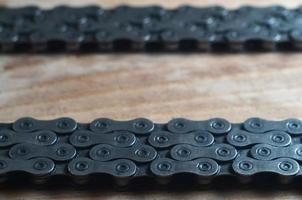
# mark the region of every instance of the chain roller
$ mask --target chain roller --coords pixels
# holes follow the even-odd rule
[[[73,131],[77,128],[77,124],[74,119],[68,118],[61,118],[54,120],[43,121],[34,119],[32,118],[22,118],[18,120],[13,124],[13,129],[17,132],[31,132],[39,130],[43,130],[47,128],[47,127],[51,127],[51,131],[53,131],[59,134],[63,134],[72,132]]]
[[[33,132],[24,134],[22,133],[15,133],[17,132],[11,130],[3,129],[4,130],[0,130],[0,147],[4,147],[11,146],[11,145],[24,142],[29,143],[40,145],[50,145],[54,144],[57,140],[57,135],[53,132],[48,130],[38,131]]]
[[[237,150],[232,146],[227,144],[216,144],[209,147],[195,147],[191,145],[185,144],[180,144],[173,147],[170,152],[172,158],[176,160],[183,161],[193,160],[194,159],[203,157],[210,158],[220,161],[229,161],[234,160],[237,154]]]
[[[174,133],[185,133],[190,132],[196,130],[205,130],[210,132],[214,134],[224,134],[231,130],[231,124],[227,121],[223,119],[219,118],[216,118],[205,121],[194,121],[186,119],[180,118],[176,119],[174,119],[168,122],[167,127],[168,130]]]
[[[90,150],[89,155],[93,160],[104,161],[112,160],[120,158],[124,158],[139,162],[149,162],[153,160],[154,160],[157,155],[157,154],[156,150],[152,147],[147,145],[143,145],[135,146],[128,148],[120,148],[105,144],[101,144],[95,146]]]
[[[56,161],[64,161],[71,160],[76,154],[76,149],[72,146],[69,144],[58,144],[51,146],[48,148],[44,148],[40,146],[36,145],[23,143],[24,144],[19,144],[12,146],[10,150],[9,151],[9,156],[13,159],[24,159],[26,160],[31,158],[40,157],[45,157],[50,158]]]
[[[259,160],[254,159],[245,157],[246,158],[239,159],[234,161],[233,166],[234,171],[239,174],[245,176],[253,175],[255,174],[267,172],[279,174],[279,175],[290,176],[296,175],[299,172],[300,166],[298,162],[292,159],[288,158],[279,158],[275,160],[271,161],[267,161]]]
[[[214,160],[206,158],[201,158],[193,161],[189,161],[185,162],[177,161],[167,158],[161,158],[152,162],[150,168],[152,172],[153,173],[158,176],[171,176],[175,174],[184,173],[190,173],[195,174],[201,176],[212,176],[218,173],[219,169],[219,165]]]
[[[52,160],[45,158],[36,158],[28,160],[19,160],[6,158],[4,159],[0,158],[0,175],[2,176],[8,173],[13,172],[25,172],[34,175],[41,176],[45,175],[44,176],[49,174],[54,170],[55,166],[54,162]]]
[[[253,146],[250,151],[251,156],[256,159],[259,160],[271,160],[282,157],[288,157],[294,159],[298,161],[302,161],[302,145],[300,144],[293,145],[291,146],[280,148],[275,147],[268,144],[259,144],[254,146]]]
[[[85,130],[78,130],[73,133],[69,138],[70,143],[75,146],[78,147],[88,147],[92,146],[96,144],[101,144],[99,143],[114,145],[112,146],[125,147],[129,147],[133,145],[135,143],[136,139],[135,135],[130,132],[126,131],[118,131],[112,132],[109,134],[105,134],[99,133],[97,134],[93,132]]]
[[[248,132],[244,130],[233,129],[227,136],[226,140],[227,139],[228,143],[234,146],[239,147],[244,147],[260,143],[263,143],[263,141],[266,141],[266,145],[267,144],[275,146],[287,146],[291,143],[291,139],[290,135],[285,132],[281,131],[269,131],[262,134],[252,133]]]
[[[12,52],[79,51],[175,51],[240,51],[302,50],[302,11],[301,7],[290,9],[278,6],[273,6],[261,8],[248,6],[244,6],[233,10],[228,10],[219,6],[205,7],[193,7],[185,5],[174,9],[166,9],[158,6],[138,7],[121,6],[110,9],[106,9],[95,6],[78,7],[58,6],[51,9],[41,9],[33,6],[18,8],[0,8],[0,51],[5,52]]]
[[[154,128],[154,123],[149,120],[141,118],[123,122],[121,121],[117,121],[109,119],[101,118],[103,119],[98,119],[93,121],[90,125],[90,129],[95,132],[100,133],[106,133],[114,131],[118,131],[123,130],[132,132],[136,134],[147,134],[151,132]]]
[[[159,148],[164,148],[172,146],[178,144],[182,143],[185,144],[190,144],[196,146],[207,146],[211,145],[214,141],[214,136],[210,133],[206,131],[194,131],[189,133],[183,134],[179,134],[171,133],[167,131],[155,131],[149,136],[148,141],[152,146]]]
[[[257,118],[250,118],[244,122],[244,128],[248,131],[258,133],[263,133],[268,131],[277,130],[285,131],[293,135],[297,135],[302,134],[302,124],[301,120],[295,119],[289,119],[282,121],[268,121],[263,119]]]
[[[134,175],[137,169],[136,170],[136,165],[132,161],[125,159],[119,159],[112,161],[104,162],[92,160],[88,158],[82,158],[80,157],[75,159],[68,164],[68,171],[73,175],[78,176],[82,176],[99,173],[108,174],[119,177],[130,177]]]
[[[201,184],[207,184],[217,177],[226,176],[237,177],[239,181],[247,182],[255,176],[272,175],[279,177],[282,183],[301,177],[302,148],[301,139],[301,121],[297,119],[289,119],[281,121],[272,121],[256,118],[251,118],[242,123],[231,123],[224,119],[217,118],[201,121],[196,121],[180,118],[174,119],[164,124],[158,124],[143,118],[125,121],[119,121],[103,118],[97,119],[87,124],[77,122],[69,118],[62,118],[51,120],[39,120],[27,117],[11,123],[0,123],[0,181],[22,178],[24,174],[28,174],[35,184],[46,184],[53,176],[66,177],[68,181],[83,184],[98,179],[102,180],[109,176],[119,185],[123,186],[129,184],[137,178],[151,178],[156,180],[161,184],[166,184],[172,181],[174,176],[186,176]],[[170,17],[163,13],[163,17],[166,21]]]

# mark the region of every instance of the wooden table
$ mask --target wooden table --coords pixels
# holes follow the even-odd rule
[[[206,119],[219,116],[234,122],[240,122],[252,116],[256,116],[271,119],[284,119],[290,117],[302,118],[302,58],[300,54],[263,53],[265,54],[227,54],[223,55],[203,54],[112,54],[103,55],[99,54],[81,55],[0,55],[0,121],[9,122],[23,116],[31,116],[42,119],[49,119],[64,116],[69,116],[83,122],[88,122],[99,117],[107,117],[120,120],[141,117],[146,117],[156,122],[165,122],[174,117],[184,117],[194,119]],[[96,192],[69,190],[56,191],[32,189],[19,191],[5,190],[0,190],[0,199],[116,199],[237,199],[302,199],[301,191],[286,191],[257,192],[251,190],[211,191],[163,192],[142,193],[102,191]],[[125,3],[135,5],[158,4],[168,7],[174,7],[181,4],[188,3],[201,6],[212,4],[220,4],[229,8],[234,8],[244,4],[262,5],[279,4],[291,7],[299,5],[302,1],[295,0],[279,1],[268,0],[262,1],[244,0],[240,1],[222,0],[203,1],[159,0],[135,0],[131,1],[111,0],[73,0],[73,5],[98,4],[106,7],[110,7]],[[0,4],[12,6],[22,6],[32,4],[37,4],[43,7],[50,7],[71,1],[47,0],[0,0]]]

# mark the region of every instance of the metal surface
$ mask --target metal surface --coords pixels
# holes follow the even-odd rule
[[[279,6],[260,8],[246,6],[233,10],[228,10],[218,6],[201,8],[185,6],[170,10],[155,6],[138,8],[122,6],[111,9],[105,9],[95,6],[76,8],[65,6],[59,6],[49,10],[43,10],[36,7],[10,8],[0,7],[0,43],[1,51],[8,52],[83,51],[103,51],[107,52],[116,51],[241,51],[250,50],[254,51],[293,50],[302,50],[302,8],[290,9]]]
[[[224,119],[216,118],[203,121],[193,121],[181,118],[172,120],[165,124],[157,124],[144,118],[127,121],[116,121],[104,118],[95,120],[89,124],[83,124],[69,118],[63,118],[46,121],[37,120],[32,118],[22,118],[12,123],[0,123],[0,181],[5,181],[22,179],[23,175],[29,175],[35,184],[46,184],[52,177],[61,177],[71,183],[85,184],[96,178],[100,183],[106,177],[110,177],[120,185],[126,185],[139,178],[152,178],[162,184],[168,184],[172,177],[183,176],[191,177],[201,184],[206,184],[218,177],[237,177],[239,181],[247,182],[257,175],[267,175],[279,177],[282,183],[301,178],[302,145],[301,140],[302,135],[301,126],[301,121],[297,119],[290,119],[282,121],[269,121],[257,118],[251,118],[240,124],[233,124]]]

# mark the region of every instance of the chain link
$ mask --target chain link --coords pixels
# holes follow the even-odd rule
[[[185,51],[237,51],[254,50],[258,51],[267,50],[302,50],[302,11],[301,7],[292,9],[276,6],[261,8],[245,6],[232,11],[221,7],[213,7],[199,8],[187,6],[183,6],[170,10],[155,6],[137,8],[125,6],[121,6],[111,9],[104,9],[100,7],[92,6],[78,8],[59,6],[45,11],[37,7],[10,8],[0,7],[0,47],[3,52],[10,51],[16,52],[71,51]]]
[[[216,177],[225,176],[237,177],[241,181],[246,182],[258,174],[274,174],[287,181],[300,176],[302,156],[301,132],[301,121],[297,119],[291,119],[280,121],[270,121],[258,118],[251,118],[240,124],[233,124],[224,119],[216,118],[203,121],[194,121],[182,118],[174,119],[165,124],[156,124],[149,120],[142,118],[126,121],[118,121],[101,118],[87,124],[78,123],[74,120],[69,118],[62,118],[51,120],[39,120],[31,118],[21,118],[12,123],[0,124],[0,180],[4,181],[13,177],[18,180],[20,174],[31,175],[34,183],[43,185],[49,179],[58,175],[74,180],[74,182],[83,184],[88,182],[94,177],[111,177],[120,185],[125,185],[139,177],[145,177],[153,178],[163,184],[167,184],[173,176],[184,175],[195,177],[198,183],[206,184]]]

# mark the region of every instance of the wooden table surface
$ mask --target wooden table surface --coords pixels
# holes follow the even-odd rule
[[[184,117],[194,119],[206,119],[219,116],[234,122],[240,122],[250,117],[255,116],[271,119],[285,119],[289,117],[302,118],[302,58],[300,53],[288,54],[276,53],[254,54],[227,54],[223,55],[201,54],[151,54],[111,54],[103,55],[99,54],[81,55],[0,55],[0,121],[9,122],[23,116],[30,116],[42,119],[48,119],[65,116],[69,116],[83,122],[89,122],[98,117],[106,117],[120,120],[141,117],[145,117],[157,122],[165,122],[174,117]],[[150,199],[252,199],[256,200],[265,199],[302,199],[301,191],[284,191],[257,192],[250,190],[213,191],[161,192],[144,193],[103,191],[92,192],[72,189],[59,191],[53,191],[45,189],[15,190],[0,190],[0,199],[18,199],[22,200],[55,199]],[[235,8],[244,4],[249,4],[263,6],[273,4],[279,4],[292,7],[302,4],[302,1],[294,0],[280,1],[228,0],[196,1],[168,0],[164,1],[156,0],[123,0],[74,0],[72,5],[97,4],[106,7],[116,6],[121,3],[135,5],[158,4],[168,7],[173,7],[187,3],[202,6],[213,4],[219,4],[229,8]],[[35,4],[44,7],[51,7],[60,4],[70,4],[72,1],[54,0],[0,0],[0,4],[11,6],[21,6]]]

